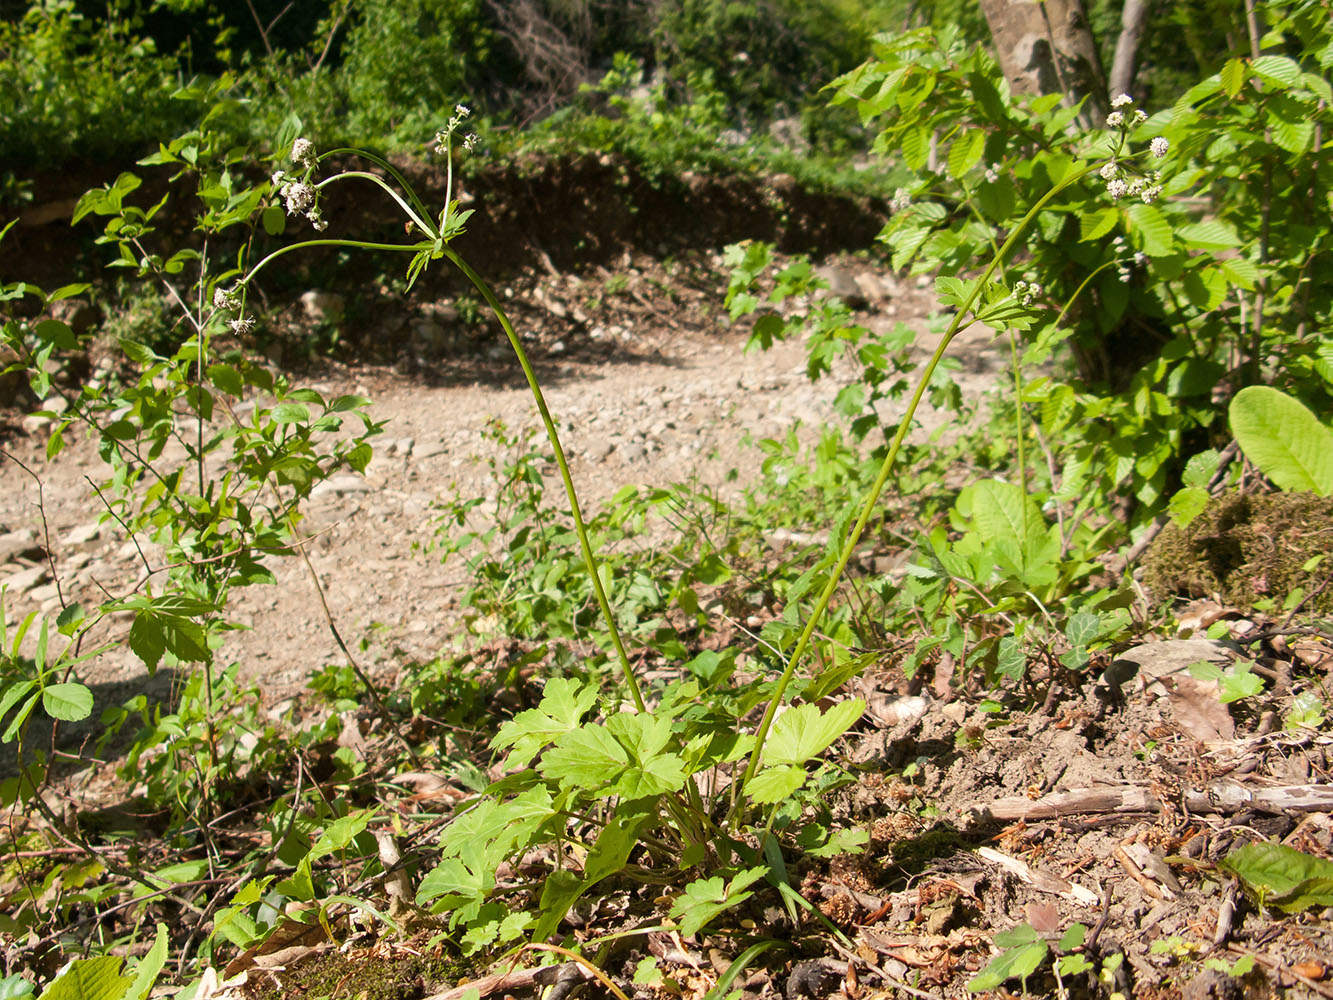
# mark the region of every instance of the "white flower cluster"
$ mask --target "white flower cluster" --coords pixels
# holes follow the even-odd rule
[[[1019,280],[1013,285],[1012,294],[1023,306],[1028,306],[1041,296],[1043,290],[1041,284]]]
[[[987,165],[984,174],[986,182],[994,184],[999,180],[1001,164],[996,164],[992,163]]]
[[[1113,111],[1107,116],[1107,125],[1112,128],[1124,128],[1130,125],[1136,125],[1145,122],[1148,116],[1140,109],[1136,109],[1127,115],[1125,109],[1133,105],[1133,100],[1128,94],[1121,94],[1112,100],[1111,104]]]
[[[289,158],[305,172],[299,178],[280,170],[271,176],[271,185],[283,201],[288,216],[304,215],[316,230],[321,232],[327,229],[327,223],[323,218],[319,207],[316,187],[309,182],[309,178],[318,163],[314,145],[308,139],[298,138],[293,142]]]
[[[891,212],[898,213],[906,210],[911,204],[911,199],[910,192],[906,189],[901,187],[896,189],[893,196],[890,201],[889,205]]]
[[[1112,241],[1111,248],[1117,259],[1117,276],[1122,283],[1129,281],[1131,276],[1131,262],[1134,266],[1143,267],[1147,262],[1149,258],[1140,250],[1127,259],[1128,245],[1123,235],[1117,235]]]
[[[1153,171],[1145,175],[1131,178],[1121,163],[1113,158],[1100,168],[1099,175],[1106,183],[1107,193],[1114,202],[1126,197],[1139,198],[1146,204],[1153,204],[1162,195],[1161,171]],[[1125,115],[1134,102],[1129,95],[1121,94],[1112,101],[1113,110],[1107,120],[1108,126],[1125,130],[1132,124],[1138,124],[1147,120],[1147,114],[1137,109],[1132,112],[1132,123]],[[1170,142],[1167,138],[1159,136],[1149,142],[1149,150],[1152,156],[1159,159],[1166,156],[1170,148]]]
[[[228,312],[239,312],[242,307],[241,297],[235,288],[225,289],[220,286],[215,289],[213,303],[217,309]],[[251,317],[239,316],[229,320],[228,325],[233,332],[239,336],[243,336],[250,333],[255,328],[255,322]]]
[[[460,104],[455,106],[454,115],[449,119],[444,128],[437,131],[435,138],[436,142],[435,151],[439,154],[446,155],[450,151],[452,139],[464,120],[471,115],[471,109],[464,105]],[[478,140],[476,135],[470,133],[463,137],[463,146],[469,153],[475,150]]]

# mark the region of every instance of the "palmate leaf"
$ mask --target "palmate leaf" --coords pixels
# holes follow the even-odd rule
[[[766,868],[756,867],[740,871],[727,884],[721,876],[697,880],[687,885],[682,894],[674,901],[670,911],[671,916],[680,920],[680,931],[685,937],[694,935],[716,916],[750,897],[752,893],[744,890],[764,876]]]
[[[821,714],[816,704],[805,704],[789,709],[777,718],[764,745],[762,759],[767,766],[790,764],[800,766],[819,755],[858,720],[865,710],[865,703],[860,699],[849,699],[835,705],[826,713]]]
[[[557,677],[548,681],[543,692],[543,698],[537,708],[524,711],[502,726],[491,742],[491,749],[512,748],[506,760],[506,766],[511,769],[524,767],[546,746],[562,735],[578,727],[582,718],[596,701],[597,693],[593,686],[579,684],[571,679]]]

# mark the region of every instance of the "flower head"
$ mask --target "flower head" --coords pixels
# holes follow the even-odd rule
[[[234,289],[225,289],[219,286],[214,290],[213,303],[216,308],[228,311],[234,311],[240,308],[240,298]]]
[[[315,147],[310,141],[304,138],[298,138],[292,143],[291,154],[291,159],[296,163],[308,169],[313,169],[316,165]]]
[[[1127,94],[1122,93],[1116,97],[1110,102],[1113,109],[1119,109],[1133,104],[1133,98]]]
[[[1167,138],[1158,136],[1150,141],[1150,150],[1152,155],[1157,158],[1161,158],[1166,156],[1170,146],[1170,142]]]
[[[243,336],[249,334],[254,329],[255,321],[249,317],[241,317],[229,321],[229,325],[233,333],[239,336]]]
[[[297,182],[285,184],[281,193],[289,215],[295,215],[304,213],[314,205],[316,192],[313,186],[305,183]]]
[[[1113,128],[1120,128],[1124,126],[1125,122],[1125,118],[1122,112],[1117,110],[1110,113],[1106,120],[1107,126]]]
[[[1128,184],[1122,179],[1117,177],[1107,182],[1107,192],[1113,200],[1117,200],[1124,196],[1128,190]]]

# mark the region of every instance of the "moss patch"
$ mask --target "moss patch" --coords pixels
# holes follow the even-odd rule
[[[255,1000],[280,1000],[332,998],[348,998],[352,1000],[418,1000],[450,988],[473,973],[470,965],[455,958],[415,954],[406,950],[387,952],[382,946],[371,950],[343,953],[336,951],[317,953],[275,977],[252,974],[246,993]]]
[[[1211,500],[1202,513],[1184,529],[1173,524],[1164,529],[1145,557],[1143,583],[1157,596],[1216,597],[1226,604],[1249,610],[1264,600],[1281,609],[1293,592],[1311,593],[1333,569],[1333,565],[1323,563],[1311,573],[1301,569],[1312,557],[1333,551],[1333,497],[1320,497],[1311,493],[1281,493],[1263,496],[1232,493]],[[1310,610],[1333,614],[1333,586],[1314,598]]]

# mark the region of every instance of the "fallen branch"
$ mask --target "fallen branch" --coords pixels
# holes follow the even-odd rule
[[[1006,821],[1044,819],[1091,813],[1136,812],[1157,812],[1162,810],[1162,801],[1153,791],[1145,787],[1078,789],[1031,799],[1021,796],[1008,797],[974,807],[970,814],[975,821]],[[1191,814],[1229,814],[1249,809],[1276,815],[1292,812],[1333,811],[1333,785],[1253,786],[1232,781],[1213,783],[1203,789],[1184,790],[1181,802]]]

